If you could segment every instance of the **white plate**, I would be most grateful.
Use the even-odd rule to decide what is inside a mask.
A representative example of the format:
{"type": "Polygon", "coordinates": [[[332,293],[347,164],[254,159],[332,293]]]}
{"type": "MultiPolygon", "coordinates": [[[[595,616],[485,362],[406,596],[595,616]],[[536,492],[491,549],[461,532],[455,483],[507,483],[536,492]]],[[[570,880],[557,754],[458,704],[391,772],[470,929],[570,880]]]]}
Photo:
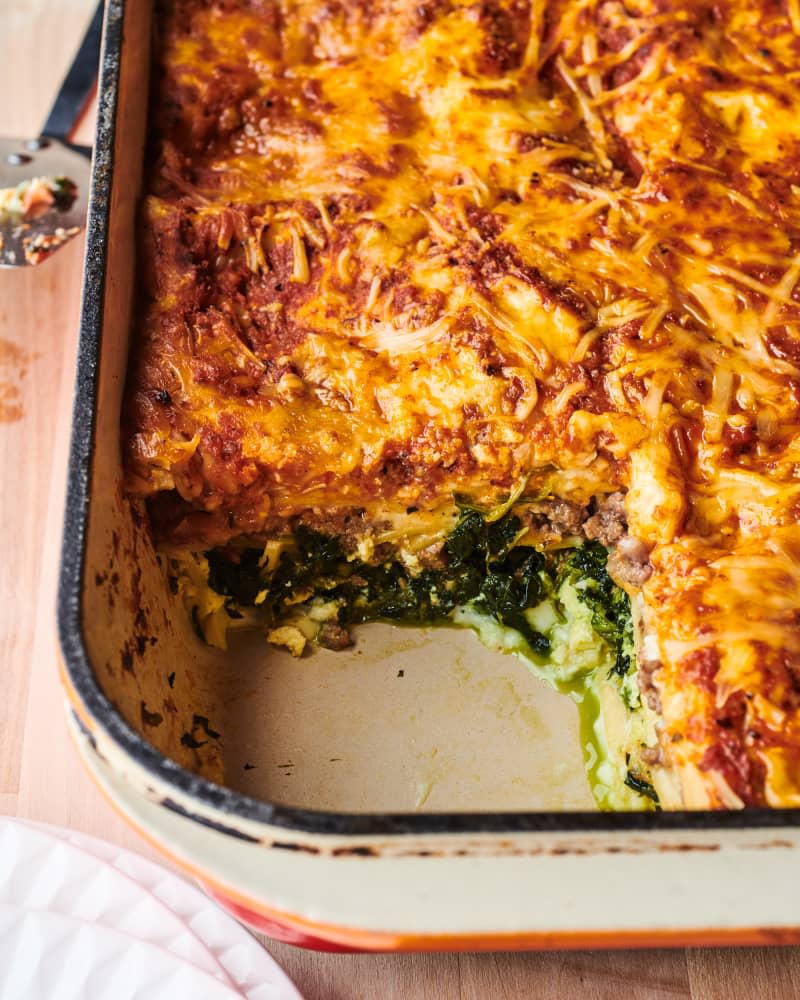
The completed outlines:
{"type": "Polygon", "coordinates": [[[186,996],[206,1000],[303,1000],[277,964],[242,926],[197,889],[158,865],[108,843],[72,831],[0,817],[0,998],[19,1000],[175,1000],[186,996]]]}

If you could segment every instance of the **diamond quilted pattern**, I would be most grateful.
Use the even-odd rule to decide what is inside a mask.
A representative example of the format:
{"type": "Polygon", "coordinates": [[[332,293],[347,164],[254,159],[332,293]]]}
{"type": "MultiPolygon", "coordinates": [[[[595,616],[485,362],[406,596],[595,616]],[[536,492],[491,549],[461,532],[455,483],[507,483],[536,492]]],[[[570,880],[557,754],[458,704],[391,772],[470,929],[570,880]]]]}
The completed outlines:
{"type": "Polygon", "coordinates": [[[249,1000],[302,1000],[292,984],[252,936],[200,891],[159,866],[115,846],[71,831],[0,817],[0,998],[79,1000],[152,1000],[192,995],[208,1000],[239,997],[249,1000]]]}

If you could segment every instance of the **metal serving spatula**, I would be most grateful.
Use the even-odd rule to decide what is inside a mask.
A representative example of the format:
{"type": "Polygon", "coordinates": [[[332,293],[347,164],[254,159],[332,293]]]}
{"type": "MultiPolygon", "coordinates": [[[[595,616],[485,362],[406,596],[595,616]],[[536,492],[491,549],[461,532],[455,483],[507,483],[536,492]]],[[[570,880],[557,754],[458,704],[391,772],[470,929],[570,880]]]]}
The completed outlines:
{"type": "Polygon", "coordinates": [[[102,1],[97,8],[76,56],[54,103],[40,137],[33,139],[0,138],[0,267],[18,267],[39,264],[81,231],[86,221],[90,172],[91,148],[70,143],[70,135],[94,87],[99,59],[103,6],[102,1]]]}

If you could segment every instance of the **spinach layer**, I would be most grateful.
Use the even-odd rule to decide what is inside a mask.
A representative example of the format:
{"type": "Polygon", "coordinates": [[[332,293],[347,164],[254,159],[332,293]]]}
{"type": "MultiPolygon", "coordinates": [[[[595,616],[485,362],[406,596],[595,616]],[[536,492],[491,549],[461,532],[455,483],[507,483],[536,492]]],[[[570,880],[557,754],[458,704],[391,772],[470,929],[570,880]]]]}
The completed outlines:
{"type": "Polygon", "coordinates": [[[517,542],[526,533],[520,518],[512,512],[492,522],[477,510],[465,510],[443,545],[440,568],[413,572],[396,560],[372,565],[346,555],[337,539],[300,526],[294,534],[294,549],[283,552],[275,570],[265,573],[259,549],[246,549],[237,554],[215,550],[207,553],[210,589],[226,597],[227,614],[237,617],[239,608],[259,606],[273,625],[285,620],[297,606],[299,594],[336,605],[335,620],[342,627],[381,620],[412,625],[434,624],[448,618],[457,607],[470,604],[502,625],[519,632],[534,655],[545,658],[550,650],[550,639],[532,625],[526,613],[557,593],[565,578],[575,584],[579,599],[590,609],[593,629],[614,653],[614,670],[622,677],[632,669],[633,629],[628,595],[614,584],[606,569],[608,553],[600,543],[588,540],[578,547],[545,552],[517,542]]]}

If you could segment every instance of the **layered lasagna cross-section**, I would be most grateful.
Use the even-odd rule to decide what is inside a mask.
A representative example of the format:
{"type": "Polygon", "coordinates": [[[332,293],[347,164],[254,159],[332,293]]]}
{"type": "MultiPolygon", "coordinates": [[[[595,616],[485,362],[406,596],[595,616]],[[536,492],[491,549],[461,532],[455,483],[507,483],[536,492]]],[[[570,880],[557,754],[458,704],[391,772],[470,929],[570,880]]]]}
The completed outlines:
{"type": "Polygon", "coordinates": [[[375,620],[469,625],[487,642],[518,653],[540,674],[581,703],[595,795],[603,807],[723,808],[800,805],[800,9],[794,0],[173,0],[157,5],[157,45],[139,262],[141,290],[124,419],[127,489],[148,511],[157,544],[205,640],[223,646],[232,627],[258,628],[299,656],[316,644],[345,649],[359,623],[375,620]]]}

